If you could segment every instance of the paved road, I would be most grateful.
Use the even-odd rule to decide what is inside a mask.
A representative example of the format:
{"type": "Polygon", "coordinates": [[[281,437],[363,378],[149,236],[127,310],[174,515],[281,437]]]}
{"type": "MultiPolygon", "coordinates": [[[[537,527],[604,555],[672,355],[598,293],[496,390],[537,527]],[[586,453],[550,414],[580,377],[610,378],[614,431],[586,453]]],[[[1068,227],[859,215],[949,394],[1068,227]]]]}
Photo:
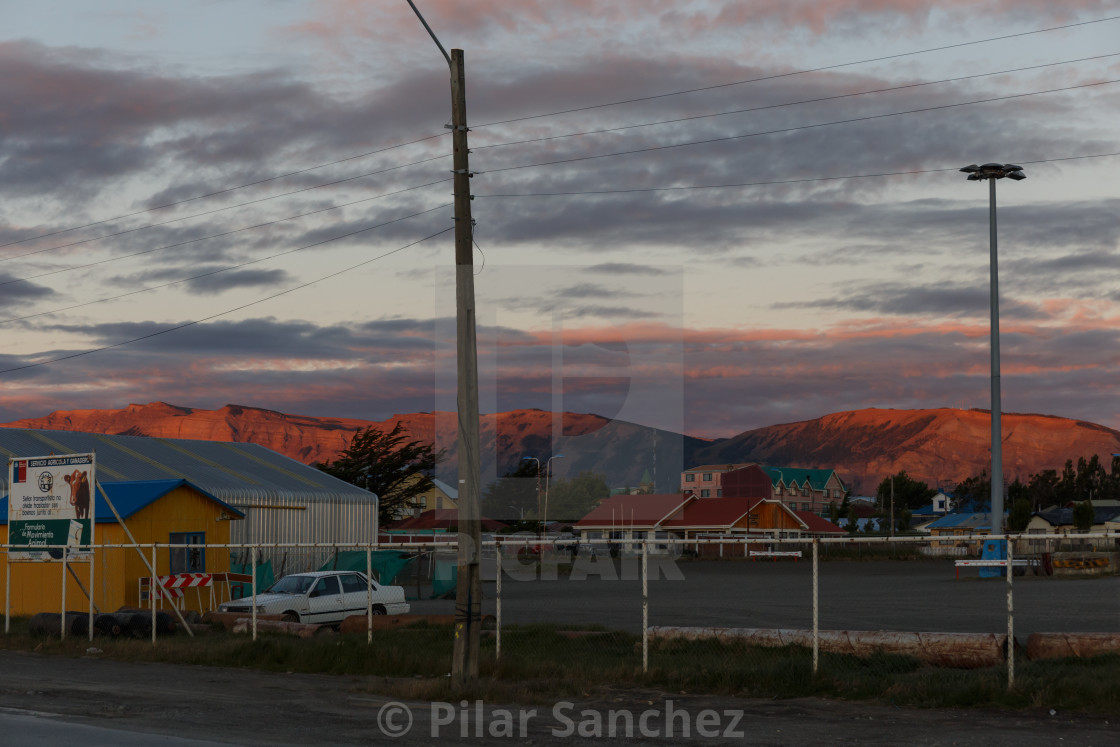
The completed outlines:
{"type": "Polygon", "coordinates": [[[628,745],[661,745],[681,743],[680,730],[686,720],[694,730],[704,710],[713,711],[720,734],[731,728],[742,735],[707,740],[703,743],[770,745],[969,745],[1031,747],[1047,745],[1115,745],[1116,727],[1105,718],[1069,714],[913,709],[848,702],[801,699],[782,701],[673,695],[671,705],[662,693],[607,689],[575,703],[526,706],[537,713],[527,718],[524,737],[516,727],[510,737],[501,736],[506,711],[518,725],[522,706],[484,704],[480,721],[472,703],[464,712],[457,703],[444,706],[414,701],[393,704],[394,699],[374,694],[379,682],[373,678],[264,673],[245,670],[119,662],[88,657],[74,658],[0,651],[0,743],[111,745],[157,744],[334,745],[368,744],[429,745],[569,744],[574,740],[563,732],[573,727],[553,714],[556,705],[573,725],[594,724],[596,713],[605,725],[612,711],[655,711],[646,728],[661,734],[611,740],[628,745]],[[674,713],[675,737],[665,738],[665,713],[674,713]],[[406,733],[390,740],[385,728],[410,725],[406,733]]]}
{"type": "MultiPolygon", "coordinates": [[[[819,605],[822,630],[881,630],[982,633],[1007,633],[1007,579],[978,579],[976,569],[963,570],[958,581],[952,561],[833,561],[820,563],[819,605]]],[[[812,628],[812,566],[810,562],[682,561],[676,564],[680,580],[650,580],[649,624],[778,628],[812,628]]],[[[612,573],[580,580],[503,580],[503,622],[511,624],[541,622],[605,625],[610,628],[640,633],[642,614],[639,566],[615,560],[612,573]]],[[[1033,632],[1120,632],[1120,577],[1070,578],[1027,576],[1013,578],[1015,636],[1021,640],[1033,632]]],[[[414,603],[415,612],[453,612],[452,602],[439,600],[414,603]]],[[[486,583],[484,611],[494,613],[495,583],[486,583]]]]}

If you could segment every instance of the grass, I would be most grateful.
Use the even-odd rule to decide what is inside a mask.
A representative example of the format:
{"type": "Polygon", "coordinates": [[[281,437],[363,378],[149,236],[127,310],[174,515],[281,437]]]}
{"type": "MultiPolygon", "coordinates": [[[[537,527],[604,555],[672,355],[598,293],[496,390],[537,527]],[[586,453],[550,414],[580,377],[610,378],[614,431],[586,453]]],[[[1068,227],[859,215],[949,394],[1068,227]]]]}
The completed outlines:
{"type": "MultiPolygon", "coordinates": [[[[795,646],[778,649],[703,641],[651,641],[648,672],[641,672],[641,637],[592,626],[573,634],[548,624],[511,627],[503,631],[501,661],[495,660],[495,636],[483,635],[479,683],[467,691],[455,688],[448,676],[452,651],[450,627],[421,625],[374,632],[371,646],[364,635],[322,635],[309,639],[264,633],[256,640],[219,630],[192,637],[165,636],[154,646],[146,640],[96,638],[97,656],[120,660],[247,668],[269,671],[362,676],[361,689],[402,698],[444,700],[481,698],[493,702],[546,703],[560,698],[597,697],[623,689],[654,689],[662,692],[780,698],[816,696],[835,699],[866,700],[921,707],[993,707],[1010,709],[1049,708],[1110,714],[1120,714],[1120,655],[1032,662],[1017,660],[1015,686],[1009,691],[1005,667],[976,670],[931,668],[910,657],[880,654],[867,658],[821,653],[819,671],[813,675],[811,650],[795,646]]],[[[25,620],[13,618],[12,634],[0,637],[0,648],[66,656],[84,656],[91,645],[85,638],[63,640],[30,636],[25,620]]]]}

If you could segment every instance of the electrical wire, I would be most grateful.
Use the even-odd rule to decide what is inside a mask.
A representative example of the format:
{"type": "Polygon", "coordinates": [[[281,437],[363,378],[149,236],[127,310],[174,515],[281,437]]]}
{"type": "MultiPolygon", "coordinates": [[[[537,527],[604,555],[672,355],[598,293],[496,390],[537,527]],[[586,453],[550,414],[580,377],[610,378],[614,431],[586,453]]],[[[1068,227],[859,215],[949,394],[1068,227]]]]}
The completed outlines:
{"type": "Polygon", "coordinates": [[[203,241],[227,236],[241,232],[274,225],[280,223],[383,198],[434,185],[446,183],[452,179],[443,179],[380,195],[307,212],[254,225],[239,228],[206,236],[117,256],[83,264],[53,270],[20,278],[16,278],[0,282],[0,287],[19,282],[27,282],[44,277],[105,264],[203,241]]]}
{"type": "Polygon", "coordinates": [[[32,314],[1,320],[0,325],[42,316],[46,316],[88,306],[111,301],[215,275],[290,254],[363,233],[388,225],[399,222],[443,208],[451,207],[454,203],[447,203],[432,208],[324,240],[242,263],[161,284],[91,301],[32,314]]]}
{"type": "MultiPolygon", "coordinates": [[[[645,101],[787,77],[928,53],[938,51],[1095,24],[1120,19],[1120,16],[1109,17],[996,37],[886,56],[855,61],[709,86],[576,108],[481,124],[471,126],[477,129],[496,125],[645,101]]],[[[0,248],[21,244],[115,221],[227,193],[377,154],[443,137],[448,133],[439,133],[414,140],[358,154],[333,161],[198,195],[166,203],[137,211],[0,244],[0,248]]]]}
{"type": "Polygon", "coordinates": [[[590,135],[603,134],[641,128],[671,124],[794,106],[902,90],[920,87],[1013,73],[1120,56],[1120,52],[1071,60],[1062,61],[987,73],[970,75],[938,80],[802,100],[678,118],[653,122],[638,123],[614,127],[484,145],[472,145],[471,150],[474,151],[562,139],[590,135]]]}
{"type": "Polygon", "coordinates": [[[1116,83],[1120,81],[1115,79],[1046,90],[940,105],[909,110],[792,127],[658,146],[654,146],[611,153],[575,157],[535,163],[481,170],[475,170],[477,174],[494,173],[547,166],[666,150],[690,146],[732,141],[746,138],[785,133],[831,126],[882,119],[892,117],[961,107],[978,104],[1004,101],[1116,83]]]}
{"type": "Polygon", "coordinates": [[[157,223],[149,224],[95,237],[11,256],[0,258],[0,262],[16,259],[75,246],[106,238],[111,238],[147,229],[166,225],[250,205],[305,192],[329,186],[333,186],[363,178],[417,165],[449,157],[450,153],[389,168],[357,175],[338,180],[258,199],[177,218],[157,223]]]}
{"type": "Polygon", "coordinates": [[[653,100],[777,79],[894,59],[1003,40],[1117,20],[1120,16],[1113,16],[1104,18],[977,40],[947,45],[909,52],[777,74],[666,93],[634,98],[599,104],[479,124],[471,125],[474,129],[555,116],[653,100]]]}
{"type": "Polygon", "coordinates": [[[211,197],[273,181],[377,154],[442,137],[448,133],[440,133],[415,140],[351,156],[327,163],[290,172],[192,197],[186,198],[141,210],[51,232],[11,242],[0,244],[0,248],[28,242],[135,216],[211,197]]]}
{"type": "MultiPolygon", "coordinates": [[[[823,177],[810,177],[791,179],[712,185],[698,185],[608,190],[598,190],[530,193],[482,194],[475,195],[476,199],[495,198],[543,197],[663,192],[764,186],[883,177],[937,173],[960,170],[959,166],[939,168],[823,177]]],[[[1066,161],[1120,156],[1120,152],[1106,153],[1033,160],[1023,160],[1018,163],[1030,165],[1066,161]]]]}
{"type": "Polygon", "coordinates": [[[4,374],[43,366],[121,347],[197,325],[268,301],[354,270],[419,244],[453,230],[452,226],[394,250],[362,262],[263,298],[201,318],[113,344],[66,355],[47,360],[0,370],[0,374],[4,374]]]}

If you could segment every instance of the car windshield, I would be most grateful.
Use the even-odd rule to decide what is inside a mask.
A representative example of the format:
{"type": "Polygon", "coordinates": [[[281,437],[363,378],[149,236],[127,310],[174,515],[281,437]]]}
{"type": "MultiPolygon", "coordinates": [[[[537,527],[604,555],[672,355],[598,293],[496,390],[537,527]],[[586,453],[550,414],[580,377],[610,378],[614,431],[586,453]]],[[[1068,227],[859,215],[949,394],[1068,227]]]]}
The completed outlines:
{"type": "Polygon", "coordinates": [[[315,577],[311,576],[290,575],[283,578],[278,581],[265,591],[268,593],[291,594],[301,594],[307,592],[316,579],[315,577]]]}

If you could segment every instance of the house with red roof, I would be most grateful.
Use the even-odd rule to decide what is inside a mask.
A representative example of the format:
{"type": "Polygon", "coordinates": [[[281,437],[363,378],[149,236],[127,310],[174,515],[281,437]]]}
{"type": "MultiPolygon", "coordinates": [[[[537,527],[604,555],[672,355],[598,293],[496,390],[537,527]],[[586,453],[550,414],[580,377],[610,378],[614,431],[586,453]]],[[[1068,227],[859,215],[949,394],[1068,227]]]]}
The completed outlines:
{"type": "MultiPolygon", "coordinates": [[[[830,522],[809,512],[795,511],[783,502],[769,498],[698,498],[692,494],[674,495],[619,495],[608,499],[573,526],[583,539],[612,539],[624,544],[643,539],[711,539],[723,537],[738,539],[753,537],[764,539],[794,536],[820,536],[843,535],[845,531],[830,522]]],[[[737,542],[734,546],[742,551],[745,546],[737,542]]],[[[713,553],[717,549],[723,554],[719,545],[712,545],[713,553]]]]}

